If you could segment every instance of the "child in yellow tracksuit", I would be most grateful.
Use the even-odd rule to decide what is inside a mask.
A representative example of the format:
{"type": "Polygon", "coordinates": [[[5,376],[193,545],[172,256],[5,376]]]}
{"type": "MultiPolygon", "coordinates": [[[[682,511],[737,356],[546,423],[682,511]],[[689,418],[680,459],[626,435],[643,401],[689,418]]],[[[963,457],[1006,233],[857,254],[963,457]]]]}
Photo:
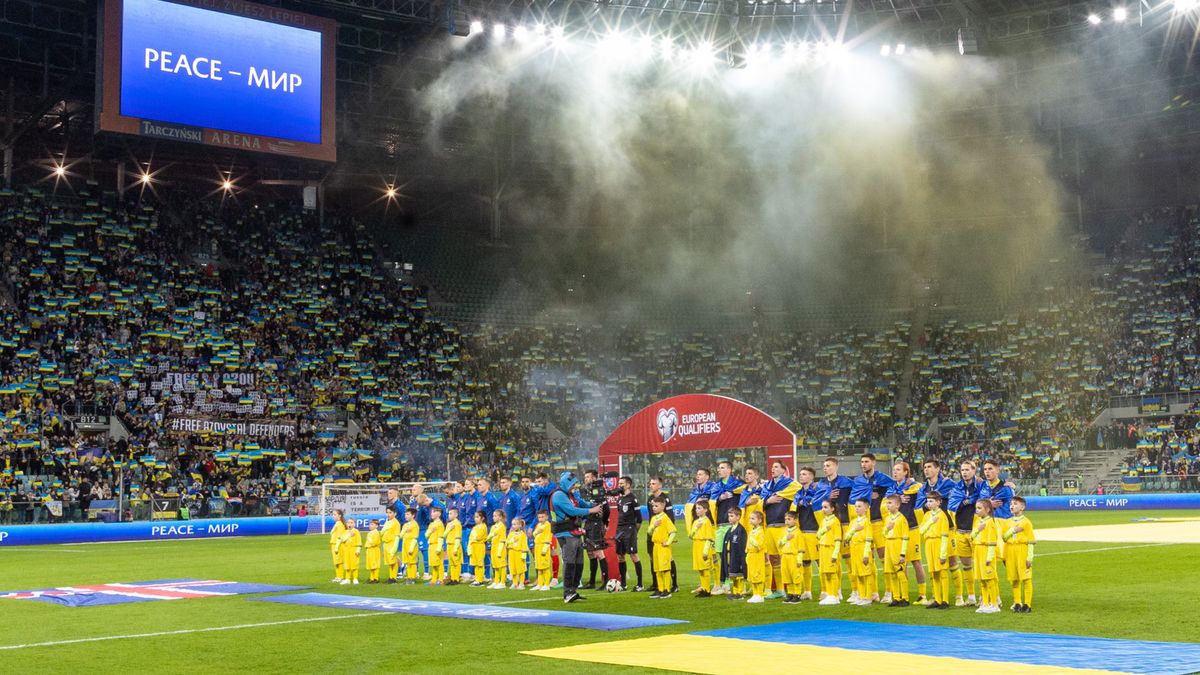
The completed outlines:
{"type": "Polygon", "coordinates": [[[785,524],[782,535],[777,543],[780,560],[781,584],[785,593],[784,604],[795,604],[801,602],[801,596],[803,592],[803,582],[800,571],[804,562],[804,554],[805,548],[804,536],[799,526],[798,515],[796,511],[790,511],[785,514],[785,524]]]}
{"type": "Polygon", "coordinates": [[[974,550],[974,578],[980,582],[981,590],[980,606],[975,613],[988,614],[1000,612],[999,605],[997,573],[997,545],[996,526],[992,516],[993,509],[989,500],[981,499],[976,502],[976,518],[971,534],[971,539],[974,550]]]}
{"type": "Polygon", "coordinates": [[[442,585],[445,578],[443,564],[445,545],[445,525],[442,520],[442,514],[441,509],[434,507],[430,511],[430,522],[426,529],[427,548],[428,561],[431,577],[430,585],[442,585]]]}
{"type": "Polygon", "coordinates": [[[689,532],[692,543],[693,566],[699,575],[701,590],[697,593],[697,597],[710,597],[712,588],[712,577],[714,569],[715,549],[715,532],[712,521],[708,515],[707,502],[696,502],[693,507],[693,517],[689,532]]]}
{"type": "Polygon", "coordinates": [[[503,510],[497,509],[493,514],[493,524],[489,531],[488,536],[491,549],[491,556],[493,571],[493,582],[488,588],[495,589],[506,589],[507,566],[508,562],[506,549],[507,541],[507,529],[505,525],[505,514],[503,510]]]}
{"type": "Polygon", "coordinates": [[[508,564],[508,570],[512,580],[512,590],[525,590],[526,564],[526,558],[528,551],[528,538],[525,531],[525,522],[520,518],[513,518],[512,526],[507,538],[506,545],[508,564]]]}
{"type": "Polygon", "coordinates": [[[821,578],[821,597],[819,605],[836,605],[841,603],[841,565],[842,527],[832,502],[827,499],[822,501],[821,509],[824,516],[817,532],[818,544],[818,565],[821,578]]]}
{"type": "Polygon", "coordinates": [[[332,581],[335,583],[340,583],[344,577],[342,558],[339,554],[339,542],[346,529],[345,525],[343,512],[339,509],[335,509],[333,513],[334,524],[330,532],[329,542],[331,555],[335,571],[335,576],[332,581]]]}
{"type": "Polygon", "coordinates": [[[893,601],[890,606],[897,607],[905,607],[909,605],[909,585],[906,570],[906,556],[909,545],[909,530],[907,518],[900,510],[901,498],[898,494],[887,496],[887,513],[883,525],[885,543],[884,572],[892,578],[891,584],[894,594],[893,601]]]}
{"type": "Polygon", "coordinates": [[[950,529],[948,517],[941,507],[945,497],[935,490],[927,494],[927,510],[919,530],[926,556],[927,570],[931,577],[933,592],[933,600],[927,607],[935,609],[947,609],[951,606],[948,601],[950,582],[950,573],[948,561],[950,550],[950,529]]]}
{"type": "Polygon", "coordinates": [[[656,591],[649,596],[654,599],[663,599],[671,597],[671,578],[670,571],[673,561],[672,547],[676,539],[676,528],[674,522],[665,514],[666,502],[665,496],[661,495],[650,500],[651,510],[654,514],[651,519],[649,527],[653,549],[652,554],[656,578],[656,591]]]}
{"type": "Polygon", "coordinates": [[[405,512],[405,522],[401,530],[401,561],[405,570],[405,584],[411,585],[416,582],[418,567],[418,559],[419,551],[418,547],[419,527],[416,521],[416,509],[409,508],[405,512]]]}
{"type": "Polygon", "coordinates": [[[482,512],[476,512],[474,516],[474,525],[471,530],[468,541],[468,562],[472,569],[472,587],[479,587],[484,585],[485,577],[485,563],[487,552],[487,539],[488,531],[485,523],[486,515],[482,512]]]}
{"type": "Polygon", "coordinates": [[[857,499],[854,505],[856,515],[847,528],[844,538],[850,553],[850,570],[852,593],[850,603],[860,606],[870,605],[879,598],[875,567],[870,558],[874,545],[872,528],[869,515],[870,503],[865,499],[857,499]]]}
{"type": "Polygon", "coordinates": [[[538,522],[534,529],[534,556],[536,575],[536,584],[533,590],[544,591],[550,590],[552,563],[551,553],[552,549],[552,530],[549,520],[549,511],[542,510],[537,513],[538,522]]]}
{"type": "Polygon", "coordinates": [[[381,531],[381,549],[383,560],[385,583],[392,584],[396,583],[396,578],[398,571],[398,560],[397,555],[400,542],[401,525],[396,518],[398,512],[390,506],[387,510],[387,518],[381,531]]]}
{"type": "Polygon", "coordinates": [[[746,577],[751,589],[751,596],[746,602],[755,604],[764,602],[767,563],[766,554],[764,519],[762,511],[751,511],[747,519],[750,526],[746,547],[746,577]]]}
{"type": "Polygon", "coordinates": [[[1013,496],[1011,503],[1012,518],[1008,521],[1009,527],[1003,534],[1003,539],[1006,543],[1005,552],[1005,565],[1008,577],[1013,589],[1014,604],[1012,608],[1015,613],[1030,613],[1033,590],[1032,577],[1032,565],[1034,553],[1035,538],[1033,524],[1024,514],[1026,507],[1026,500],[1019,496],[1013,496]]]}
{"type": "Polygon", "coordinates": [[[339,551],[342,557],[343,571],[343,584],[359,584],[360,553],[362,544],[361,532],[356,528],[353,519],[346,519],[346,528],[339,546],[339,551]]]}
{"type": "Polygon", "coordinates": [[[379,583],[379,575],[381,563],[381,534],[379,528],[380,522],[377,519],[370,521],[369,527],[364,546],[365,552],[366,566],[368,573],[368,583],[373,584],[379,583]]]}
{"type": "Polygon", "coordinates": [[[446,557],[448,569],[448,578],[447,585],[456,585],[460,583],[462,562],[462,525],[459,519],[459,513],[457,509],[451,508],[448,512],[448,520],[444,535],[446,546],[446,557]]]}

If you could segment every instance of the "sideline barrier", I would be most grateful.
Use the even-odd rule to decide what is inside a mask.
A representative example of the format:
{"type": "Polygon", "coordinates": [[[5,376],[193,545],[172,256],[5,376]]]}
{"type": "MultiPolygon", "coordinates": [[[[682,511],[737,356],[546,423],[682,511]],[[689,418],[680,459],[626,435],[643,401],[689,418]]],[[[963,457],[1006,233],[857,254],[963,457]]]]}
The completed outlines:
{"type": "Polygon", "coordinates": [[[198,520],[144,521],[117,523],[77,523],[0,526],[0,547],[31,545],[166,540],[247,536],[306,534],[308,518],[272,517],[198,520]]]}
{"type": "MultiPolygon", "coordinates": [[[[321,532],[321,516],[280,516],[270,517],[173,521],[143,521],[119,523],[74,523],[27,525],[0,525],[0,548],[9,546],[212,538],[242,536],[299,535],[321,532]]],[[[1031,511],[1083,511],[1173,509],[1200,509],[1200,493],[1163,493],[1159,494],[1040,496],[1026,497],[1031,511]]],[[[354,517],[359,529],[365,531],[370,519],[385,517],[380,514],[354,517]]],[[[675,505],[676,517],[682,517],[683,505],[675,505]]],[[[326,531],[332,527],[332,517],[326,517],[326,531]]]]}
{"type": "Polygon", "coordinates": [[[1076,495],[1048,496],[1026,496],[1029,509],[1039,511],[1124,510],[1167,509],[1200,509],[1200,493],[1157,493],[1153,494],[1076,495]]]}

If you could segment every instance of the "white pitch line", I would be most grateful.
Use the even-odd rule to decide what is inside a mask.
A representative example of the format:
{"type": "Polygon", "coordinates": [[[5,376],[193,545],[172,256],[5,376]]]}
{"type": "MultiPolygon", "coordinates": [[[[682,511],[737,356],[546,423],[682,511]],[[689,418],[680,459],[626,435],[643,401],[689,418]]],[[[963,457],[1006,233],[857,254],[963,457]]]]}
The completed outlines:
{"type": "Polygon", "coordinates": [[[10,645],[0,645],[0,650],[12,650],[104,641],[212,632],[250,628],[348,619],[368,617],[376,617],[387,616],[386,613],[373,612],[357,614],[308,618],[237,625],[167,631],[122,635],[96,637],[34,643],[10,645]]]}
{"type": "Polygon", "coordinates": [[[1071,554],[1096,552],[1154,547],[1168,546],[1181,544],[1167,543],[1150,543],[1148,544],[1143,544],[1120,546],[1083,549],[1045,553],[1039,553],[1035,554],[1035,559],[1044,557],[1071,554]]]}
{"type": "Polygon", "coordinates": [[[489,605],[504,605],[528,603],[549,601],[556,600],[560,601],[563,599],[559,596],[554,596],[552,597],[547,597],[527,599],[507,601],[487,603],[489,605]]]}

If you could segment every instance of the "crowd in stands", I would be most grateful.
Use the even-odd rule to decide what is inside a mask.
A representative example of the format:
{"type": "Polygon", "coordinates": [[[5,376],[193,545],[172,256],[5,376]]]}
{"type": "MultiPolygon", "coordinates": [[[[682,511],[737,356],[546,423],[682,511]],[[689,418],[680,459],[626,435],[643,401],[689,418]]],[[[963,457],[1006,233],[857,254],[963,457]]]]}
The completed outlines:
{"type": "MultiPolygon", "coordinates": [[[[791,426],[806,447],[852,453],[873,447],[903,460],[995,458],[1016,478],[1046,478],[1078,449],[1103,443],[1106,432],[1088,426],[1112,395],[1199,390],[1200,235],[1195,211],[1167,210],[1152,216],[1170,224],[1171,236],[1151,246],[1133,238],[1090,283],[1053,290],[1019,315],[976,323],[954,321],[828,333],[764,330],[756,326],[720,334],[676,334],[629,328],[617,331],[585,326],[455,327],[433,316],[422,287],[385,267],[366,228],[349,218],[318,219],[295,209],[194,200],[158,208],[88,192],[64,202],[27,190],[0,192],[0,519],[84,516],[92,502],[119,499],[131,513],[158,496],[178,499],[199,515],[296,511],[306,490],[323,482],[428,480],[493,472],[553,470],[591,460],[600,441],[627,416],[659,398],[692,391],[729,395],[771,412],[791,426]],[[89,418],[118,419],[119,437],[89,431],[89,418]],[[20,515],[5,504],[32,504],[20,515]]],[[[1139,425],[1130,470],[1182,476],[1197,475],[1195,416],[1139,425]]]]}

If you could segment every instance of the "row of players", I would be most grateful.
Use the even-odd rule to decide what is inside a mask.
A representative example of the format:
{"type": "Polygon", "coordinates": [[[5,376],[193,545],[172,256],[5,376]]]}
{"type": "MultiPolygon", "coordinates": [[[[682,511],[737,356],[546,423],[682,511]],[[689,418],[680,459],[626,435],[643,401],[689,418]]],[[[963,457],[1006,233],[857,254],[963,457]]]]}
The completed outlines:
{"type": "MultiPolygon", "coordinates": [[[[981,613],[998,612],[997,563],[1003,559],[1014,588],[1014,609],[1027,612],[1032,600],[1032,526],[1023,515],[1023,504],[998,477],[998,467],[990,461],[984,465],[985,480],[976,479],[974,463],[966,462],[959,468],[963,480],[957,483],[943,477],[938,462],[925,462],[926,483],[918,485],[908,477],[908,464],[896,463],[891,480],[874,470],[874,457],[868,453],[861,458],[863,475],[852,480],[837,475],[837,459],[825,460],[825,479],[816,484],[812,468],[802,468],[793,482],[779,462],[772,466],[772,480],[760,484],[755,469],[746,469],[746,482],[734,477],[727,461],[718,466],[720,481],[711,481],[703,468],[697,472],[697,487],[688,498],[687,527],[693,543],[693,565],[704,581],[694,592],[703,595],[727,593],[739,583],[754,585],[759,563],[757,545],[762,547],[762,593],[752,593],[751,601],[781,597],[789,603],[811,598],[812,566],[832,574],[820,553],[821,542],[837,545],[852,582],[851,602],[869,604],[880,596],[863,585],[865,564],[875,574],[868,555],[873,547],[884,568],[886,593],[880,601],[901,606],[908,603],[906,565],[914,567],[922,598],[917,602],[933,607],[948,606],[950,581],[957,587],[956,605],[975,604],[973,589],[977,582],[983,591],[981,613]],[[931,603],[925,599],[925,571],[919,560],[923,539],[934,593],[931,603]],[[854,494],[856,513],[853,525],[839,506],[854,494]],[[963,600],[964,572],[971,594],[963,600]],[[857,545],[864,545],[865,561],[854,552],[857,545]],[[881,514],[881,502],[887,504],[887,516],[881,514]],[[817,509],[824,515],[819,525],[816,520],[817,509]],[[714,537],[704,536],[716,525],[714,537]]],[[[519,571],[513,584],[523,588],[528,538],[534,538],[532,553],[536,571],[555,548],[547,524],[554,516],[553,510],[539,512],[534,528],[501,509],[473,514],[477,525],[459,538],[458,509],[444,510],[433,501],[437,516],[432,537],[415,525],[373,525],[382,546],[384,567],[394,579],[396,567],[387,563],[387,550],[398,548],[409,579],[415,582],[418,542],[433,541],[426,560],[440,564],[442,556],[461,558],[463,546],[474,571],[480,560],[519,571]],[[440,517],[450,510],[454,514],[443,528],[440,517]],[[486,523],[489,514],[495,522],[489,529],[486,523]]],[[[647,544],[652,547],[651,568],[674,577],[668,538],[674,544],[674,524],[668,528],[658,514],[673,522],[669,498],[661,489],[661,481],[652,479],[650,507],[653,513],[647,544]]],[[[641,566],[637,554],[637,532],[642,521],[630,479],[623,477],[616,542],[623,584],[626,570],[625,557],[631,555],[641,584],[641,566]]],[[[840,573],[835,577],[823,577],[822,600],[831,605],[840,600],[840,573]],[[836,581],[838,594],[828,592],[836,581]]],[[[674,581],[663,590],[663,580],[656,575],[655,597],[670,595],[674,581]]],[[[503,588],[503,575],[483,573],[474,579],[496,579],[491,586],[503,588]]],[[[458,581],[459,565],[448,565],[447,581],[458,581]]],[[[505,502],[516,492],[503,482],[505,502]]],[[[335,527],[333,546],[345,533],[335,527]]],[[[368,534],[368,561],[372,556],[372,535],[368,534]]],[[[546,490],[546,476],[538,476],[539,487],[546,490]]],[[[427,508],[432,503],[427,496],[419,495],[427,508]]],[[[533,494],[539,488],[531,488],[517,495],[533,494]]],[[[540,578],[533,587],[548,587],[540,578]]]]}

